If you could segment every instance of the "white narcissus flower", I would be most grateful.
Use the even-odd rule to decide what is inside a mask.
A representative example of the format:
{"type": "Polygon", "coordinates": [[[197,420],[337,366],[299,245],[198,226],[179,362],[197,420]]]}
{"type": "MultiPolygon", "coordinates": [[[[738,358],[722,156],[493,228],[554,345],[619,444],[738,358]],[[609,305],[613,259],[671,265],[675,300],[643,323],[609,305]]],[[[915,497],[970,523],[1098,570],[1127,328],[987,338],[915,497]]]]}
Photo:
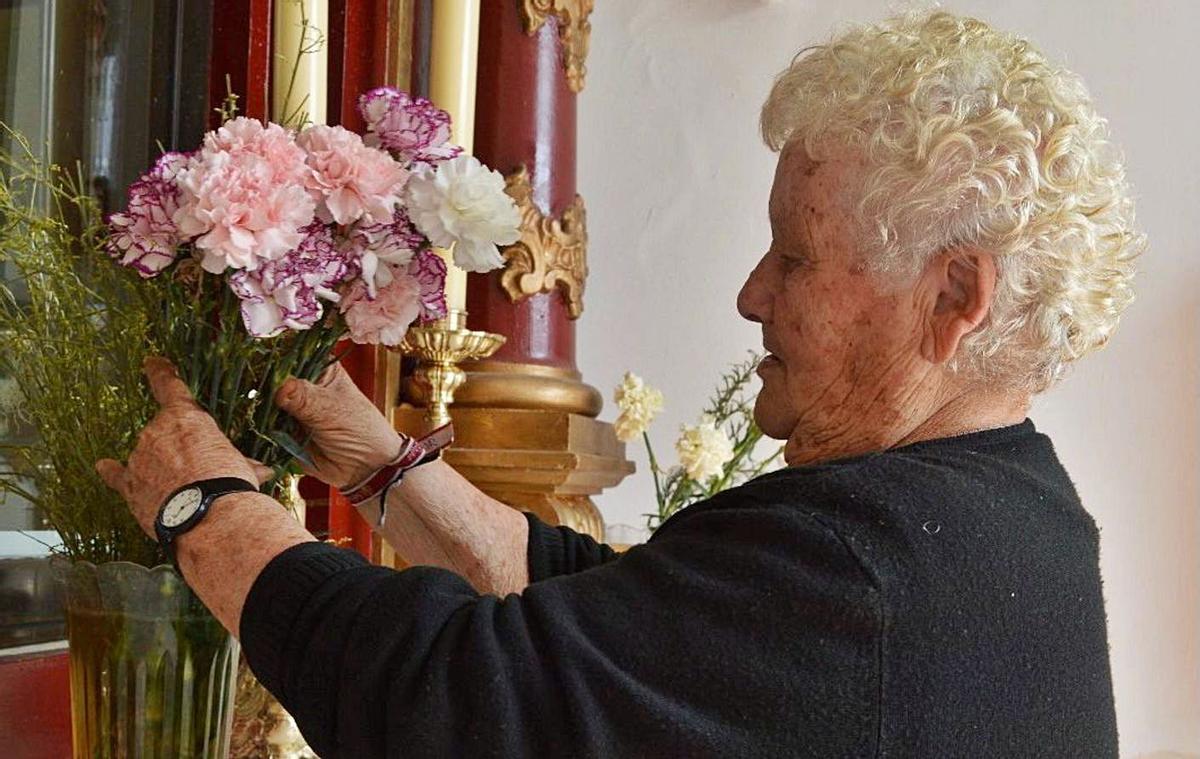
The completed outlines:
{"type": "Polygon", "coordinates": [[[453,246],[454,265],[471,272],[488,272],[505,264],[496,246],[512,244],[519,239],[520,216],[511,197],[504,192],[505,182],[500,174],[485,167],[473,156],[463,155],[443,162],[434,167],[427,166],[411,177],[407,186],[407,207],[413,223],[435,246],[448,249],[453,246]]]}
{"type": "Polygon", "coordinates": [[[631,372],[626,372],[621,383],[615,390],[614,398],[620,413],[613,426],[619,441],[630,442],[643,434],[656,415],[663,409],[664,399],[662,392],[644,383],[643,379],[631,372]]]}
{"type": "Polygon", "coordinates": [[[690,478],[702,483],[722,473],[724,465],[732,459],[734,454],[732,442],[723,430],[717,428],[712,418],[707,416],[702,418],[699,424],[694,426],[684,425],[675,446],[681,464],[690,478]]]}

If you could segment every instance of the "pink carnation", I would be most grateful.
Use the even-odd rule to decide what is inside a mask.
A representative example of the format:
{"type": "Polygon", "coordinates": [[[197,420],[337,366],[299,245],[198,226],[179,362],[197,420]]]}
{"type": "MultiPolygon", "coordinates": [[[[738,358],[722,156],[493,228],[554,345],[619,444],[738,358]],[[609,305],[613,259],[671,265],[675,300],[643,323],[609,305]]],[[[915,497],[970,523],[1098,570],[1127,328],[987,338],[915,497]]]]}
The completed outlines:
{"type": "Polygon", "coordinates": [[[185,154],[170,152],[161,156],[153,168],[129,187],[126,212],[113,214],[109,218],[110,235],[107,245],[108,251],[120,264],[134,269],[144,278],[152,277],[174,262],[181,239],[172,217],[178,208],[179,189],[176,184],[177,171],[189,160],[185,154]]]}
{"type": "Polygon", "coordinates": [[[307,183],[317,202],[317,215],[324,221],[347,225],[363,219],[367,224],[389,222],[399,201],[409,171],[382,150],[366,146],[360,136],[339,126],[315,125],[298,135],[297,142],[307,153],[307,162],[312,171],[307,183]]]}
{"type": "Polygon", "coordinates": [[[397,205],[389,222],[373,224],[358,224],[349,234],[350,244],[359,261],[362,277],[366,283],[370,296],[374,297],[376,290],[376,276],[380,262],[400,266],[407,266],[416,252],[428,244],[426,238],[416,230],[403,207],[397,205]]]}
{"type": "Polygon", "coordinates": [[[382,87],[365,92],[359,99],[359,110],[367,124],[369,133],[365,138],[368,145],[378,145],[395,154],[406,163],[416,162],[435,163],[459,155],[463,149],[448,142],[451,135],[449,115],[425,98],[412,98],[409,94],[390,87],[382,87]]]}
{"type": "Polygon", "coordinates": [[[264,125],[255,119],[240,117],[207,134],[203,148],[192,156],[179,175],[180,199],[174,220],[184,238],[193,238],[204,269],[217,274],[228,268],[256,270],[264,263],[277,259],[298,246],[305,235],[299,230],[313,220],[316,205],[307,188],[312,172],[305,163],[306,154],[296,143],[292,134],[276,124],[264,125]]]}
{"type": "Polygon", "coordinates": [[[421,284],[403,269],[389,266],[388,283],[380,286],[374,299],[369,296],[366,285],[361,279],[355,280],[343,297],[339,306],[352,340],[360,344],[379,344],[396,347],[403,339],[409,326],[421,313],[421,284]]]}
{"type": "Polygon", "coordinates": [[[280,259],[265,263],[257,271],[238,271],[229,278],[230,286],[242,301],[241,310],[246,329],[255,337],[272,337],[287,329],[305,330],[317,323],[324,313],[321,299],[336,302],[340,299],[335,287],[358,273],[356,264],[346,253],[335,245],[331,229],[320,222],[314,222],[302,230],[305,236],[300,245],[280,259]]]}
{"type": "Polygon", "coordinates": [[[415,254],[408,266],[408,275],[416,280],[419,286],[420,300],[420,321],[425,322],[432,321],[446,317],[447,307],[445,296],[445,283],[447,268],[445,261],[431,250],[427,249],[415,254]]]}

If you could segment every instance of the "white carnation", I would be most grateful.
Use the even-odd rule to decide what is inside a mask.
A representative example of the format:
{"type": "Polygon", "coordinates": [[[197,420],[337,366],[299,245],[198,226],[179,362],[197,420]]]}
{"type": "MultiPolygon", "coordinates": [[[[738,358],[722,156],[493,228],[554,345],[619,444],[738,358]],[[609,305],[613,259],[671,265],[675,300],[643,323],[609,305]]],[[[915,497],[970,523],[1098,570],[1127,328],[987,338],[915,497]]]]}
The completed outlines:
{"type": "Polygon", "coordinates": [[[644,433],[657,414],[661,412],[664,404],[664,397],[661,391],[645,384],[641,377],[626,371],[621,384],[615,390],[614,399],[620,411],[614,427],[618,439],[624,442],[632,441],[644,433]]]}
{"type": "Polygon", "coordinates": [[[717,428],[713,420],[706,417],[701,420],[700,424],[692,426],[684,425],[681,429],[681,434],[675,445],[680,462],[687,474],[691,479],[702,483],[722,473],[724,465],[732,459],[734,454],[732,442],[723,430],[717,428]]]}
{"type": "Polygon", "coordinates": [[[452,245],[455,265],[468,271],[485,272],[501,267],[504,262],[496,246],[511,244],[519,239],[520,215],[511,197],[504,192],[505,182],[500,174],[485,167],[474,156],[462,155],[431,167],[427,166],[409,179],[407,186],[407,205],[410,217],[418,229],[436,246],[449,249],[452,245]]]}

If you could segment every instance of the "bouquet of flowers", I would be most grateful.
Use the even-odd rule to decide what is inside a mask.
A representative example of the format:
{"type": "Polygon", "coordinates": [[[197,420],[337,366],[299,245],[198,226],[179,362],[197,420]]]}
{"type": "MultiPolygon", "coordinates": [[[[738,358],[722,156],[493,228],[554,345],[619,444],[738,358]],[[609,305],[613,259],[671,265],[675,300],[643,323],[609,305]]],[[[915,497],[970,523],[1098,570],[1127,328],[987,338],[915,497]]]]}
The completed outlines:
{"type": "Polygon", "coordinates": [[[753,396],[745,392],[761,356],[753,356],[733,366],[721,376],[720,385],[695,425],[683,425],[675,444],[679,465],[664,470],[656,456],[647,431],[652,421],[663,410],[664,395],[631,372],[627,372],[613,396],[620,412],[614,426],[618,439],[628,443],[640,436],[646,448],[656,493],[657,511],[646,515],[648,529],[655,530],[673,514],[689,504],[740,484],[768,470],[782,454],[781,446],[765,457],[760,456],[757,448],[764,435],[753,419],[753,396]]]}
{"type": "Polygon", "coordinates": [[[503,265],[497,246],[518,240],[519,215],[501,177],[450,143],[450,116],[427,101],[389,87],[362,94],[358,106],[369,130],[364,137],[338,126],[311,125],[298,132],[233,114],[192,153],[166,153],[129,189],[127,209],[108,218],[110,256],[148,281],[142,293],[154,315],[148,331],[156,349],[176,364],[200,402],[244,453],[280,470],[302,449],[278,417],[271,397],[288,374],[312,380],[337,358],[333,349],[344,336],[357,343],[399,345],[410,324],[444,317],[446,265],[433,246],[451,249],[456,266],[480,273],[503,265]]]}

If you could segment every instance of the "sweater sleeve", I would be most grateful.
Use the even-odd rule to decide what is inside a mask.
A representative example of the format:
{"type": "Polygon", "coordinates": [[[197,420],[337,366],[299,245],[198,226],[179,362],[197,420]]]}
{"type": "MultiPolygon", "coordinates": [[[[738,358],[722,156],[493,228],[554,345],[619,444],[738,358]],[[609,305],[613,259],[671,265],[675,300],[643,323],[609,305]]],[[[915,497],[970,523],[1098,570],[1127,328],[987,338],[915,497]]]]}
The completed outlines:
{"type": "Polygon", "coordinates": [[[589,536],[578,533],[565,526],[548,526],[531,512],[524,512],[529,524],[528,553],[529,582],[536,582],[560,575],[576,573],[605,563],[619,556],[609,545],[599,543],[589,536]]]}
{"type": "Polygon", "coordinates": [[[313,749],[322,757],[547,756],[844,756],[868,754],[877,729],[877,643],[881,623],[873,588],[840,542],[818,525],[772,511],[707,510],[663,528],[649,544],[632,547],[620,560],[532,584],[520,594],[481,597],[462,577],[443,569],[420,566],[398,571],[370,565],[353,553],[316,543],[295,546],[274,559],[257,579],[244,606],[240,636],[252,670],[294,717],[313,749]]]}

